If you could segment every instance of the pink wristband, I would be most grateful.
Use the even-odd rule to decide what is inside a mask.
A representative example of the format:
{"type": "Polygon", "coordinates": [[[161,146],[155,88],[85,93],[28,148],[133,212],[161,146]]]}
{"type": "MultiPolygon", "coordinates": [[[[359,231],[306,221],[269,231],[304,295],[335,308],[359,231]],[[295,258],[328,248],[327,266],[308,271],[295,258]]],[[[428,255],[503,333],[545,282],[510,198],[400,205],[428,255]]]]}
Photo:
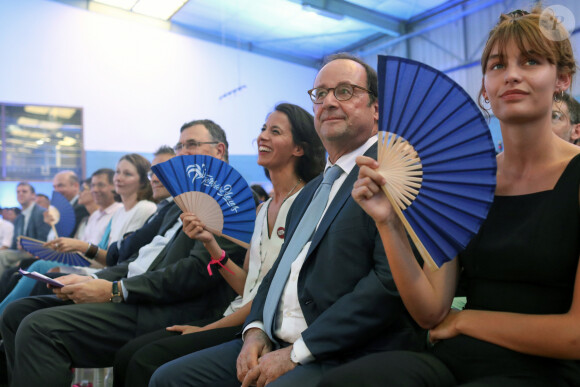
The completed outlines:
{"type": "Polygon", "coordinates": [[[221,258],[217,259],[212,257],[209,263],[208,264],[207,269],[210,276],[214,275],[213,274],[211,269],[211,265],[214,264],[218,264],[223,268],[232,274],[234,274],[233,272],[223,265],[230,259],[226,257],[226,254],[225,250],[222,250],[221,258]]]}

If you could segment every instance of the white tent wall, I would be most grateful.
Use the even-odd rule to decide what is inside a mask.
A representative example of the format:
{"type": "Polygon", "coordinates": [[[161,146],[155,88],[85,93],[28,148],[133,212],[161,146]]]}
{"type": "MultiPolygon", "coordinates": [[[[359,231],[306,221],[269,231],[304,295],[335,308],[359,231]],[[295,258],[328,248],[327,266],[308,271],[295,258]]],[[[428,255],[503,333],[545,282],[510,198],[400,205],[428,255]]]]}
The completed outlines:
{"type": "Polygon", "coordinates": [[[289,63],[184,36],[142,23],[89,11],[48,0],[0,0],[0,45],[3,53],[0,67],[0,101],[6,102],[72,106],[84,108],[85,150],[100,150],[150,152],[162,144],[175,143],[180,125],[192,119],[211,118],[224,127],[229,137],[233,154],[256,154],[252,143],[267,114],[277,102],[286,101],[311,109],[311,103],[306,93],[310,87],[316,73],[315,69],[289,63]],[[240,87],[239,91],[221,99],[223,95],[240,87]]]}

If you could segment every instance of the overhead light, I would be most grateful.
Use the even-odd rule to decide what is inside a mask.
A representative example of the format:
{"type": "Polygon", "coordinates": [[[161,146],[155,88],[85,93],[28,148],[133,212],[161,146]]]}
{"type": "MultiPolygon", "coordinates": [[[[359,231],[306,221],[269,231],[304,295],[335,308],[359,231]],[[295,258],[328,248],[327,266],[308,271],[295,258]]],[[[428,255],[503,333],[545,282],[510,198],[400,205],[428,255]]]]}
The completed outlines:
{"type": "Polygon", "coordinates": [[[164,20],[169,20],[183,5],[190,0],[140,0],[133,6],[132,10],[133,12],[152,17],[164,20]]]}
{"type": "Polygon", "coordinates": [[[59,141],[58,144],[58,145],[67,147],[71,147],[77,144],[77,140],[71,137],[66,136],[64,139],[59,141]]]}
{"type": "Polygon", "coordinates": [[[51,118],[61,118],[67,120],[71,118],[78,110],[75,108],[58,107],[40,106],[30,105],[26,105],[23,110],[27,113],[35,115],[43,115],[48,116],[51,118]]]}
{"type": "Polygon", "coordinates": [[[94,3],[98,3],[132,12],[157,19],[168,20],[189,0],[93,0],[90,4],[94,3]]]}
{"type": "Polygon", "coordinates": [[[100,3],[111,6],[127,10],[129,10],[134,6],[137,1],[138,0],[92,0],[95,2],[100,3]]]}
{"type": "MultiPolygon", "coordinates": [[[[17,125],[21,127],[37,129],[52,130],[58,130],[62,128],[62,123],[31,118],[22,116],[17,119],[17,125]]],[[[34,134],[38,139],[44,137],[44,134],[39,132],[29,132],[34,134]]],[[[32,135],[27,136],[32,138],[32,135]]]]}

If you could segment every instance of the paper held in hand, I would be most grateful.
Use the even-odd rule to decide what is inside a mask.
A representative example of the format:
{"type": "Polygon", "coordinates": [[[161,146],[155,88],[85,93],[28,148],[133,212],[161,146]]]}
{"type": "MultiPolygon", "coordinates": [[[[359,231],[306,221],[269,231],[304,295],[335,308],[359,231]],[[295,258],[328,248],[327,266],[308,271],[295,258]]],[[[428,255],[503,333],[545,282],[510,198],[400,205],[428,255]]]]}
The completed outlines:
{"type": "Polygon", "coordinates": [[[23,275],[24,276],[31,278],[35,280],[49,284],[50,286],[60,288],[64,286],[61,282],[34,271],[33,272],[29,272],[22,269],[19,269],[19,273],[23,275]]]}

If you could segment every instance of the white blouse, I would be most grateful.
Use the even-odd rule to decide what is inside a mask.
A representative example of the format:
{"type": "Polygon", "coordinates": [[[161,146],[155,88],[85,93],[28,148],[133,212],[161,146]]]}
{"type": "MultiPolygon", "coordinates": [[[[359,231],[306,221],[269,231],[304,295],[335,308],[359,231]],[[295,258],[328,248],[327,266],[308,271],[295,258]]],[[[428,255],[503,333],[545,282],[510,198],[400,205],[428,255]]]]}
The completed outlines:
{"type": "Polygon", "coordinates": [[[156,211],[157,207],[155,203],[145,200],[141,200],[127,212],[124,206],[117,210],[112,217],[111,224],[111,230],[109,236],[109,245],[113,242],[118,241],[120,242],[125,234],[135,231],[143,226],[146,220],[156,211]]]}
{"type": "Polygon", "coordinates": [[[282,245],[284,241],[286,218],[289,210],[300,190],[299,190],[284,201],[281,206],[276,219],[271,236],[268,235],[268,229],[267,211],[272,199],[271,198],[263,204],[256,218],[255,226],[250,245],[249,265],[247,277],[245,283],[243,296],[238,296],[233,300],[224,313],[224,317],[238,310],[252,300],[255,296],[264,276],[268,273],[278,256],[282,245]]]}

